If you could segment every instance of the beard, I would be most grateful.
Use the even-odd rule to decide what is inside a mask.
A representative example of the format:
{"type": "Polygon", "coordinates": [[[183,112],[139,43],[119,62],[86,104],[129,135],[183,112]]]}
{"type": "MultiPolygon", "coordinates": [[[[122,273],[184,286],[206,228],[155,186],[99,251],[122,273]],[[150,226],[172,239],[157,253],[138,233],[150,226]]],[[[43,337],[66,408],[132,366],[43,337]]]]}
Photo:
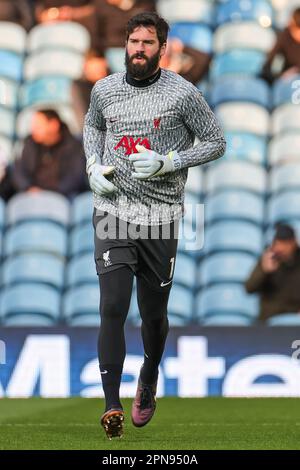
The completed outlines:
{"type": "Polygon", "coordinates": [[[150,58],[146,57],[143,53],[137,53],[129,56],[126,49],[125,59],[125,63],[127,72],[134,78],[139,79],[145,79],[149,77],[154,74],[157,69],[159,65],[160,57],[160,50],[154,55],[150,58]],[[134,58],[144,58],[145,60],[144,64],[137,63],[133,63],[134,58]]]}

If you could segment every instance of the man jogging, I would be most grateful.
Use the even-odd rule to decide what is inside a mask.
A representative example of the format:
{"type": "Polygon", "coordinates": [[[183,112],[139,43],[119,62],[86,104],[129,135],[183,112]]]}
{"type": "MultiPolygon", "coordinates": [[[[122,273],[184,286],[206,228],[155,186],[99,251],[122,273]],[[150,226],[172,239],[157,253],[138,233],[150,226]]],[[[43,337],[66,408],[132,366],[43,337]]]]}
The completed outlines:
{"type": "Polygon", "coordinates": [[[132,17],[127,26],[126,49],[126,72],[113,74],[97,82],[93,89],[84,128],[84,142],[90,186],[94,194],[95,261],[100,285],[100,307],[101,323],[98,346],[100,370],[106,405],[101,421],[108,437],[122,436],[124,415],[119,395],[119,391],[125,354],[124,326],[130,303],[134,275],[137,282],[137,299],[142,322],[141,330],[144,348],[144,361],[140,373],[136,395],[132,407],[132,423],[139,428],[148,423],[154,414],[156,404],[155,399],[159,365],[163,352],[168,331],[167,307],[176,258],[178,221],[183,215],[184,186],[187,178],[188,168],[219,158],[225,153],[225,143],[223,134],[212,112],[198,89],[175,73],[159,68],[160,58],[164,55],[169,27],[165,20],[154,13],[143,13],[132,17]],[[193,147],[195,136],[199,138],[199,143],[193,147]],[[137,237],[138,233],[146,235],[137,237]]]}

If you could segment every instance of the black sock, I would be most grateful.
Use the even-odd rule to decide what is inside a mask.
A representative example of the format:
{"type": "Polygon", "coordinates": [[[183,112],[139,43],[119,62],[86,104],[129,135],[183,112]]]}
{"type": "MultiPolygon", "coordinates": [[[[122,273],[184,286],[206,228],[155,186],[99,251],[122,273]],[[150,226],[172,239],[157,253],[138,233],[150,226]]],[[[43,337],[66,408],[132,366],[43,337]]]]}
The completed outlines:
{"type": "Polygon", "coordinates": [[[120,400],[119,392],[121,380],[122,369],[122,365],[108,364],[103,364],[100,368],[103,389],[104,391],[106,403],[105,410],[106,411],[112,408],[122,408],[120,400]]]}

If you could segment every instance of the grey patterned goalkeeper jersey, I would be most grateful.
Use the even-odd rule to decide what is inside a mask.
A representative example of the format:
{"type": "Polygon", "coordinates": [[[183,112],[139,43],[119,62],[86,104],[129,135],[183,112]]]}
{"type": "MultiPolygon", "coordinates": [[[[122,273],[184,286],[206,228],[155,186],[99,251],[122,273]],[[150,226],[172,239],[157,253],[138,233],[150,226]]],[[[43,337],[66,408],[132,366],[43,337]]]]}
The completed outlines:
{"type": "Polygon", "coordinates": [[[94,203],[95,207],[135,224],[150,225],[164,224],[181,217],[183,213],[184,188],[189,168],[221,157],[225,150],[225,142],[223,134],[213,113],[198,89],[176,73],[162,69],[160,77],[155,83],[145,87],[136,87],[126,82],[126,72],[113,74],[97,82],[92,91],[89,109],[85,119],[84,132],[84,146],[88,166],[94,161],[104,165],[115,165],[114,175],[109,178],[117,188],[116,192],[104,197],[94,194],[94,203]],[[146,180],[138,180],[132,177],[133,166],[128,158],[130,154],[135,153],[137,143],[162,155],[177,150],[179,157],[176,163],[176,171],[146,180]],[[195,135],[200,142],[194,146],[195,135]]]}

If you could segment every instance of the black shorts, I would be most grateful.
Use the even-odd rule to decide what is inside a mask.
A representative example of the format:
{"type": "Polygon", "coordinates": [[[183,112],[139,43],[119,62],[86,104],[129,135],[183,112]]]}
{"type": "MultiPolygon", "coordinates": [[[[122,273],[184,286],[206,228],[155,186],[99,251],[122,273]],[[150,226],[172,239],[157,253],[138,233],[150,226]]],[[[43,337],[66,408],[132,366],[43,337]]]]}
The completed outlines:
{"type": "Polygon", "coordinates": [[[93,219],[93,224],[95,231],[94,239],[95,245],[95,259],[97,274],[102,274],[119,268],[125,265],[130,267],[138,277],[140,276],[156,290],[163,291],[171,287],[175,265],[178,237],[178,229],[179,225],[178,221],[158,226],[146,226],[130,224],[117,218],[106,212],[98,211],[94,208],[93,219]]]}

